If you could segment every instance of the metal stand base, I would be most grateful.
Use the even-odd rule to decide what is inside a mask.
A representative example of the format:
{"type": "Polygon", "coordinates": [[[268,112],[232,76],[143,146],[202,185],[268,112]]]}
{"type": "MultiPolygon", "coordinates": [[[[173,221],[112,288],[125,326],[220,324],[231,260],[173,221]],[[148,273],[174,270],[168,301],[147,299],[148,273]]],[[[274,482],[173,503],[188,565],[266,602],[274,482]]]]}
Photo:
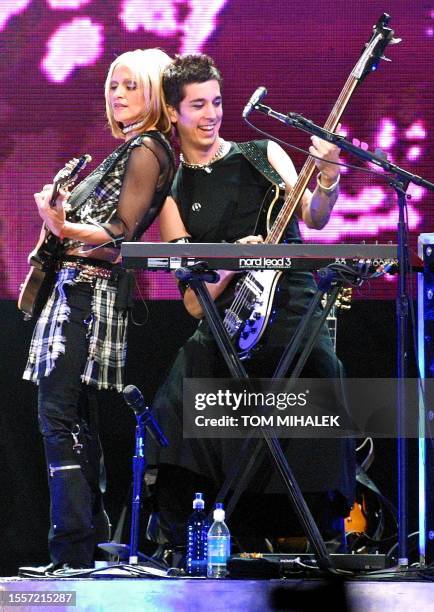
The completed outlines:
{"type": "MultiPolygon", "coordinates": [[[[263,440],[270,454],[276,469],[280,475],[288,494],[295,513],[311,545],[320,568],[329,572],[335,573],[331,560],[321,535],[299,487],[278,440],[272,430],[262,427],[263,440]]],[[[176,276],[183,281],[187,281],[197,297],[201,305],[208,323],[219,348],[233,378],[248,381],[249,377],[237,354],[204,283],[218,281],[218,275],[214,274],[211,279],[205,264],[195,264],[194,266],[181,268],[176,272],[176,276]]],[[[249,457],[247,465],[242,460],[228,476],[219,493],[217,499],[220,501],[226,497],[232,485],[241,472],[241,486],[236,487],[227,507],[228,514],[232,511],[246,484],[247,476],[251,473],[262,447],[256,440],[246,439],[240,450],[240,457],[249,457]]],[[[275,373],[274,378],[285,374],[299,350],[307,329],[311,326],[312,319],[318,304],[334,280],[334,274],[326,274],[311,303],[307,313],[303,317],[292,341],[285,351],[275,373]]],[[[290,384],[298,377],[314,345],[321,328],[335,300],[341,285],[338,283],[333,289],[322,315],[311,331],[289,381],[290,384]]]]}

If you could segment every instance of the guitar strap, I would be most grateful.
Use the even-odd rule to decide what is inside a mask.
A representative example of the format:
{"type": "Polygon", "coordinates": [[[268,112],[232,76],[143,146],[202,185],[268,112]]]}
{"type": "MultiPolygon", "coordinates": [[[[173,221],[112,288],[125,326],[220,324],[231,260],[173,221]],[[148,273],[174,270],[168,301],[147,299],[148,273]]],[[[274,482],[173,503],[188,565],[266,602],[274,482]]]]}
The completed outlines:
{"type": "MultiPolygon", "coordinates": [[[[255,140],[243,143],[238,143],[241,152],[250,164],[276,188],[276,195],[279,195],[279,191],[283,191],[285,194],[285,185],[281,177],[269,162],[265,152],[259,146],[255,140]]],[[[256,220],[254,233],[261,231],[257,228],[261,227],[262,206],[261,206],[256,220]]],[[[269,210],[271,212],[273,205],[272,204],[269,210]]]]}
{"type": "Polygon", "coordinates": [[[262,150],[255,141],[251,141],[243,143],[237,143],[241,152],[248,161],[252,165],[269,181],[280,188],[285,188],[284,183],[280,176],[270,163],[262,150]]]}
{"type": "MultiPolygon", "coordinates": [[[[118,161],[124,154],[127,149],[133,144],[136,139],[135,138],[124,143],[116,149],[87,177],[82,181],[77,186],[73,191],[68,201],[70,208],[70,212],[76,212],[93,193],[103,178],[111,171],[118,161]]],[[[139,138],[144,136],[149,137],[155,140],[160,144],[164,146],[168,153],[169,158],[173,159],[173,154],[169,144],[163,135],[159,133],[151,131],[152,132],[145,132],[138,137],[139,138]]]]}
{"type": "Polygon", "coordinates": [[[89,175],[77,185],[72,192],[68,202],[70,208],[70,212],[76,212],[82,205],[93,193],[102,179],[114,166],[118,160],[124,153],[132,143],[128,142],[123,144],[114,151],[89,175]]]}

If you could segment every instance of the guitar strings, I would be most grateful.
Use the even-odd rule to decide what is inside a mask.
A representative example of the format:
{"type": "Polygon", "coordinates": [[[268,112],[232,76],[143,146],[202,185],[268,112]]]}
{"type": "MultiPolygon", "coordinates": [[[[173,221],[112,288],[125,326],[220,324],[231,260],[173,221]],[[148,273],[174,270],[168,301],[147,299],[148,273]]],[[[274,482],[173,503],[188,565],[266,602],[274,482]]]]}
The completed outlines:
{"type": "Polygon", "coordinates": [[[231,314],[234,314],[237,318],[240,313],[243,307],[245,307],[245,301],[249,293],[252,293],[250,289],[247,286],[247,281],[254,277],[250,271],[239,281],[241,285],[240,289],[236,293],[235,297],[232,303],[226,312],[223,322],[228,332],[229,330],[230,323],[229,320],[231,314]]]}

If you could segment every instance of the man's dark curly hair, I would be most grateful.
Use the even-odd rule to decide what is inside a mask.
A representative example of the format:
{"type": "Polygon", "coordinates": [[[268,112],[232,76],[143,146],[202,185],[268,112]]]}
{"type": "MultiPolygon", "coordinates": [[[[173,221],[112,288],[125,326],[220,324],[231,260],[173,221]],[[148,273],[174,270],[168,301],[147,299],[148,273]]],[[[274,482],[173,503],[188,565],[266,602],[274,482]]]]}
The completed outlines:
{"type": "Polygon", "coordinates": [[[189,55],[176,56],[174,62],[165,69],[163,76],[163,88],[167,104],[179,111],[179,106],[185,95],[184,86],[193,83],[202,83],[211,80],[216,80],[221,84],[222,78],[220,73],[211,57],[204,54],[187,54],[189,55]]]}

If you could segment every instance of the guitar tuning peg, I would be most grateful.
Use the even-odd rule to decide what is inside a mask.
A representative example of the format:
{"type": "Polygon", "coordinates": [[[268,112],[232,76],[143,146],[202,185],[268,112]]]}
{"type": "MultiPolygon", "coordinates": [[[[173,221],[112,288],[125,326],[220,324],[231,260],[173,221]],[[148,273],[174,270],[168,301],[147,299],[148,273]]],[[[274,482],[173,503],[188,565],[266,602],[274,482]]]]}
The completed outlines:
{"type": "Polygon", "coordinates": [[[401,38],[392,38],[389,42],[389,44],[400,44],[398,43],[402,42],[402,39],[401,38]]]}
{"type": "Polygon", "coordinates": [[[391,59],[386,57],[383,54],[380,58],[380,59],[385,61],[389,62],[393,61],[391,59]]]}

